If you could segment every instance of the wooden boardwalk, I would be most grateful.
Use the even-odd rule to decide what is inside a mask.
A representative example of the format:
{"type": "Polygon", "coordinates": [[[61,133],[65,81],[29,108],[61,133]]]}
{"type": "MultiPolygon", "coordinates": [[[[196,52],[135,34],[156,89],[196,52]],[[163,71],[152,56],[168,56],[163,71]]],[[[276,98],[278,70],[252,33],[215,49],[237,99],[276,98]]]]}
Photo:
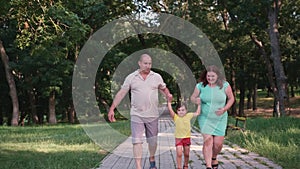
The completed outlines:
{"type": "MultiPolygon", "coordinates": [[[[257,154],[250,152],[235,145],[231,144],[224,144],[222,151],[218,157],[219,163],[219,168],[224,169],[282,169],[282,167],[278,165],[266,158],[262,157],[257,154]]],[[[176,153],[174,144],[174,124],[172,120],[167,116],[160,118],[159,129],[158,146],[156,154],[156,164],[158,169],[176,169],[176,153]]],[[[132,150],[131,137],[130,137],[121,144],[112,152],[101,161],[100,165],[97,169],[135,169],[135,162],[133,156],[132,150]]],[[[201,134],[196,130],[192,130],[192,135],[191,139],[192,143],[190,150],[190,158],[189,169],[205,169],[205,164],[202,153],[202,148],[203,140],[201,134]]],[[[146,141],[143,145],[143,157],[142,164],[144,169],[149,169],[150,165],[148,160],[149,156],[148,151],[147,144],[146,141]]]]}

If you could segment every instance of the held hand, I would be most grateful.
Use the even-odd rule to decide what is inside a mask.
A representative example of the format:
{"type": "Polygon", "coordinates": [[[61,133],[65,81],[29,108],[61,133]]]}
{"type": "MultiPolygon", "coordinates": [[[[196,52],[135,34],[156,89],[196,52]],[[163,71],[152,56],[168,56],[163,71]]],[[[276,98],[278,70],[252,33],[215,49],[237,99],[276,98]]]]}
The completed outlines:
{"type": "Polygon", "coordinates": [[[224,108],[219,108],[216,112],[215,111],[216,115],[220,116],[221,115],[225,112],[225,109],[224,108]]]}
{"type": "Polygon", "coordinates": [[[114,116],[114,111],[109,111],[108,116],[109,121],[111,122],[115,122],[116,120],[114,116]]]}
{"type": "Polygon", "coordinates": [[[171,102],[173,98],[172,94],[169,94],[167,97],[167,101],[170,102],[171,102]]]}
{"type": "Polygon", "coordinates": [[[196,98],[195,102],[198,106],[199,105],[201,104],[201,101],[199,97],[197,98],[196,98]]]}

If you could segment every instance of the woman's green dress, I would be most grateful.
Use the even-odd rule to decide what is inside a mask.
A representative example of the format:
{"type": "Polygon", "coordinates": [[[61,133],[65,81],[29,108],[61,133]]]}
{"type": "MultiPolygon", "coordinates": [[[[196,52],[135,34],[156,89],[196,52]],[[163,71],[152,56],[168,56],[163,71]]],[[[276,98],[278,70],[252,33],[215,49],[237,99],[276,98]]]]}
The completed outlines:
{"type": "Polygon", "coordinates": [[[223,108],[225,106],[227,97],[225,91],[229,84],[228,82],[224,82],[222,87],[221,90],[219,86],[211,87],[208,84],[204,87],[200,81],[196,86],[200,92],[201,106],[201,113],[198,117],[199,126],[200,126],[201,133],[206,134],[208,134],[218,136],[225,136],[225,130],[226,132],[228,114],[227,111],[223,114],[219,116],[215,113],[219,108],[223,108]]]}

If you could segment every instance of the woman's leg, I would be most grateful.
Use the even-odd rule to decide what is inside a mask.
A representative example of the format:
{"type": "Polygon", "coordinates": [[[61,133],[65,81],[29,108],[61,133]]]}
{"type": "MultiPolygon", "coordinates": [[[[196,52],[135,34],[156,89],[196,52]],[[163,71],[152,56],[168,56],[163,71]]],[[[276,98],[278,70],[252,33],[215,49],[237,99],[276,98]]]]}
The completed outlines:
{"type": "Polygon", "coordinates": [[[224,136],[213,136],[213,144],[212,151],[213,149],[212,156],[212,165],[216,167],[217,168],[218,161],[217,159],[217,155],[221,152],[223,145],[224,140],[224,136]]]}
{"type": "Polygon", "coordinates": [[[204,134],[203,135],[204,142],[203,145],[203,153],[204,159],[206,163],[206,167],[211,167],[212,158],[213,152],[212,153],[213,143],[213,137],[212,135],[204,134]]]}

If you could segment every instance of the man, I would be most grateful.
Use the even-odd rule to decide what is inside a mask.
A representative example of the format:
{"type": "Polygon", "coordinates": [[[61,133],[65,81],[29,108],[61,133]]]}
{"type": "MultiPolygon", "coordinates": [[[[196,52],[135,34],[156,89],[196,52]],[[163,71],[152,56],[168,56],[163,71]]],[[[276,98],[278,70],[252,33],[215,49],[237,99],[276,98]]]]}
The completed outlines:
{"type": "Polygon", "coordinates": [[[142,54],[139,61],[138,60],[139,69],[132,73],[127,76],[121,88],[116,95],[110,108],[108,115],[109,120],[113,122],[115,121],[114,114],[114,110],[128,92],[130,89],[131,93],[131,107],[130,111],[131,123],[132,140],[133,146],[133,152],[135,159],[136,165],[136,169],[142,169],[141,165],[142,153],[143,133],[145,132],[148,144],[148,147],[150,155],[149,161],[150,163],[150,169],[156,169],[155,162],[155,157],[154,157],[157,147],[158,121],[159,114],[158,109],[158,91],[160,90],[167,98],[172,97],[163,80],[161,76],[157,73],[151,71],[152,63],[151,57],[147,54],[142,54]]]}

